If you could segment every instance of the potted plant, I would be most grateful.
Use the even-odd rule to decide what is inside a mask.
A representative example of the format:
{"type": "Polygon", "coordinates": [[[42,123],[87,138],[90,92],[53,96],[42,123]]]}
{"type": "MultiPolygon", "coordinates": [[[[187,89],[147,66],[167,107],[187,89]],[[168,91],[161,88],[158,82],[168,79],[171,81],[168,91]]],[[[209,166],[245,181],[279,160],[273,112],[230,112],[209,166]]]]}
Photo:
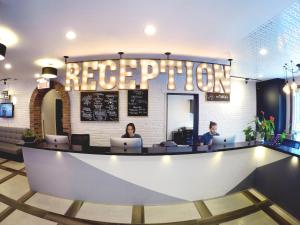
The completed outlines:
{"type": "Polygon", "coordinates": [[[29,142],[34,142],[36,137],[36,136],[33,130],[29,129],[26,129],[23,134],[23,140],[28,143],[29,142]]]}
{"type": "Polygon", "coordinates": [[[264,115],[265,114],[264,111],[260,111],[261,117],[262,118],[256,117],[255,121],[257,128],[257,132],[260,136],[261,141],[263,141],[265,139],[266,141],[270,141],[274,135],[275,125],[274,123],[275,119],[273,116],[270,116],[269,119],[266,119],[264,115]]]}
{"type": "Polygon", "coordinates": [[[243,133],[244,131],[246,141],[249,142],[255,140],[256,140],[256,131],[252,128],[253,127],[249,125],[248,127],[243,130],[243,133]]]}

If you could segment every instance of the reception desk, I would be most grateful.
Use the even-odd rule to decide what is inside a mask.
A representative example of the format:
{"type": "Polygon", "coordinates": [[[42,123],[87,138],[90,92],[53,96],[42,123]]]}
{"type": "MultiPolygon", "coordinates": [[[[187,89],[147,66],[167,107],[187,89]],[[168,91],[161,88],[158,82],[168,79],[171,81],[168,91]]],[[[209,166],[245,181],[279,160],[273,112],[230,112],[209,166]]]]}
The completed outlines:
{"type": "Polygon", "coordinates": [[[31,190],[64,198],[111,204],[129,204],[133,205],[140,204],[144,205],[177,203],[217,197],[243,188],[253,182],[251,176],[255,170],[292,157],[289,153],[279,149],[273,149],[253,143],[239,143],[210,147],[205,146],[165,147],[155,146],[151,148],[144,148],[139,152],[129,149],[112,149],[108,147],[90,147],[84,150],[74,146],[48,145],[44,143],[27,145],[23,147],[24,160],[31,190]]]}

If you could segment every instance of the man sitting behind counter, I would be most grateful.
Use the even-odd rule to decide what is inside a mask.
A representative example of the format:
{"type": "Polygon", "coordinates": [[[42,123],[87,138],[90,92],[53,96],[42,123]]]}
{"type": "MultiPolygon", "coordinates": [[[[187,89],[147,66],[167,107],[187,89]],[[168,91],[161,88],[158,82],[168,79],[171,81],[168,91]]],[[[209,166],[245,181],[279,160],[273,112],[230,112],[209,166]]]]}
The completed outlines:
{"type": "Polygon", "coordinates": [[[217,123],[212,121],[210,121],[209,128],[209,132],[206,133],[201,136],[200,141],[200,145],[212,145],[213,137],[214,136],[219,136],[219,133],[217,133],[217,123]]]}

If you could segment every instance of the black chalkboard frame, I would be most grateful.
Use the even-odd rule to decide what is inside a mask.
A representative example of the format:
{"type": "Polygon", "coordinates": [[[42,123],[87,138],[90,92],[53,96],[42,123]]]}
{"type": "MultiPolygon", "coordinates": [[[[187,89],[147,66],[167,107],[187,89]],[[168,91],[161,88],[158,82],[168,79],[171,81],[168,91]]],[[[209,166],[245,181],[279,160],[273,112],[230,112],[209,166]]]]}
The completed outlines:
{"type": "Polygon", "coordinates": [[[130,117],[149,117],[149,90],[147,89],[136,89],[132,90],[128,90],[127,93],[127,116],[130,117]],[[145,115],[130,115],[129,110],[129,92],[131,91],[140,91],[147,92],[147,114],[145,115]]]}
{"type": "Polygon", "coordinates": [[[83,122],[119,122],[120,118],[120,112],[119,114],[120,104],[120,96],[119,91],[81,91],[80,94],[80,121],[83,122]],[[91,94],[98,93],[103,93],[107,94],[111,93],[115,93],[117,96],[118,105],[117,106],[117,115],[118,119],[116,120],[83,120],[82,117],[81,113],[82,109],[82,93],[87,93],[91,94]]]}

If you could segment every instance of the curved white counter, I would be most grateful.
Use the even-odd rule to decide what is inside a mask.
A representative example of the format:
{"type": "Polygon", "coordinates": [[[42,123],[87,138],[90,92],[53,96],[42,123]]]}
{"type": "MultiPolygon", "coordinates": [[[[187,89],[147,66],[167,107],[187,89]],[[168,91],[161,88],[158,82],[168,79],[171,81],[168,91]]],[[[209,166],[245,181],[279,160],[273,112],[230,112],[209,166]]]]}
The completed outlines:
{"type": "Polygon", "coordinates": [[[166,155],[120,155],[98,154],[88,154],[23,147],[24,160],[31,190],[64,198],[111,204],[128,204],[132,205],[141,204],[145,205],[158,204],[168,204],[212,198],[224,195],[231,191],[257,168],[292,156],[261,146],[240,149],[194,154],[166,155]]]}

